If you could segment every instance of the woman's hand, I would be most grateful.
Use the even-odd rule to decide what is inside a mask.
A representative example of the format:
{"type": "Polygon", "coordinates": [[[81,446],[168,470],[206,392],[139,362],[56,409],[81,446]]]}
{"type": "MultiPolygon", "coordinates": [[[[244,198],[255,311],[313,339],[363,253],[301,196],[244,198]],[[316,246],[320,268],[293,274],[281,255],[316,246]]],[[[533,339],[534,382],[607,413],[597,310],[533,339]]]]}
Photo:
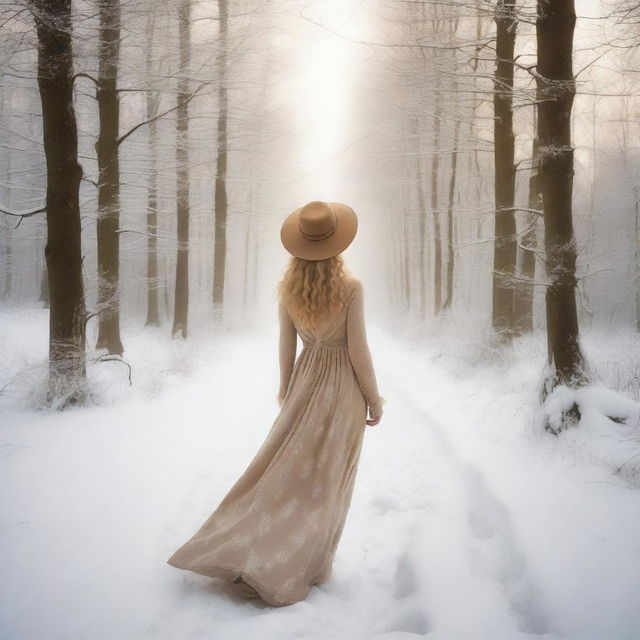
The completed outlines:
{"type": "Polygon", "coordinates": [[[377,417],[369,419],[366,420],[366,424],[369,426],[373,426],[377,425],[380,421],[381,420],[381,416],[377,416],[377,417]]]}
{"type": "Polygon", "coordinates": [[[366,420],[366,424],[369,426],[373,426],[377,425],[380,421],[382,417],[383,413],[382,405],[386,402],[383,397],[379,397],[375,402],[368,404],[369,419],[366,420]]]}

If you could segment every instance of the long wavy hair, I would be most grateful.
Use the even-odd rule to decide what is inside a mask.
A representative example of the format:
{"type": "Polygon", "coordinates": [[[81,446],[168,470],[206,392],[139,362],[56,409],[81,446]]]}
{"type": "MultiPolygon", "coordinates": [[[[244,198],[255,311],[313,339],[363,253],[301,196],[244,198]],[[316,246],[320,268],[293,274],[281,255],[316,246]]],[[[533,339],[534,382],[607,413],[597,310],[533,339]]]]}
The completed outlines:
{"type": "Polygon", "coordinates": [[[341,256],[339,255],[323,260],[306,260],[291,256],[282,279],[277,286],[277,292],[280,300],[284,302],[289,313],[299,326],[312,332],[319,327],[341,309],[347,294],[347,283],[352,277],[348,271],[341,256]]]}

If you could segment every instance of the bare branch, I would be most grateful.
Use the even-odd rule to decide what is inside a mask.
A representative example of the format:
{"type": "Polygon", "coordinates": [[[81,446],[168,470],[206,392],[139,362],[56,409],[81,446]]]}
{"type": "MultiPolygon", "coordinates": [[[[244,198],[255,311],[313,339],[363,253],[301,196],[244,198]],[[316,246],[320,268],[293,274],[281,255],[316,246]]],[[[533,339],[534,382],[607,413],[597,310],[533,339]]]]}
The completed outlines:
{"type": "Polygon", "coordinates": [[[46,205],[34,210],[26,212],[14,212],[7,209],[0,205],[0,213],[11,216],[16,217],[23,218],[30,217],[39,213],[46,211],[46,205]]]}
{"type": "Polygon", "coordinates": [[[102,362],[108,362],[112,361],[119,362],[125,365],[128,369],[128,376],[129,384],[132,385],[132,368],[130,364],[119,356],[111,354],[105,354],[100,356],[92,361],[93,363],[102,362]]]}
{"type": "Polygon", "coordinates": [[[74,75],[72,79],[74,81],[78,78],[86,78],[92,81],[97,86],[99,86],[99,82],[96,78],[85,72],[79,72],[74,75]]]}
{"type": "Polygon", "coordinates": [[[180,102],[165,111],[137,124],[126,133],[119,137],[117,141],[118,146],[137,130],[143,126],[158,120],[170,113],[176,110],[183,105],[189,103],[200,91],[203,87],[209,84],[208,82],[203,82],[193,91],[187,99],[180,102]]]}

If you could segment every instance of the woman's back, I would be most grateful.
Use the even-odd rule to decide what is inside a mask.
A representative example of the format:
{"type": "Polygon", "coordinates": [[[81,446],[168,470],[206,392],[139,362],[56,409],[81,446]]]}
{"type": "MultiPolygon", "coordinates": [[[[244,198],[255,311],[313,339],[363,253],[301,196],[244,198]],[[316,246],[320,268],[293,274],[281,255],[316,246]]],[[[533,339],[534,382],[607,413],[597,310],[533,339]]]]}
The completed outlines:
{"type": "Polygon", "coordinates": [[[347,290],[343,307],[331,317],[316,332],[300,326],[291,317],[282,301],[280,302],[279,313],[281,329],[280,347],[281,381],[279,398],[285,398],[294,366],[298,334],[302,340],[303,348],[299,359],[306,359],[307,351],[328,350],[342,350],[346,352],[372,417],[381,416],[384,399],[379,395],[376,377],[367,338],[364,316],[364,293],[362,284],[357,278],[350,278],[347,282],[347,290]]]}

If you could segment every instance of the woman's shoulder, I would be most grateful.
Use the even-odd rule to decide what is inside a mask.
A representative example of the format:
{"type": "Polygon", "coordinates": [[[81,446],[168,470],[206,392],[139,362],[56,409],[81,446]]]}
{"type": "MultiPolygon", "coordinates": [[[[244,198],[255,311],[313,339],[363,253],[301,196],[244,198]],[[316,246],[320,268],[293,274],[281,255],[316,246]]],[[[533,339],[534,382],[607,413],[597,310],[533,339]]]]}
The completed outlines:
{"type": "Polygon", "coordinates": [[[363,290],[363,286],[360,280],[354,277],[352,277],[348,280],[347,285],[348,295],[348,299],[351,300],[357,295],[361,294],[363,290]]]}

